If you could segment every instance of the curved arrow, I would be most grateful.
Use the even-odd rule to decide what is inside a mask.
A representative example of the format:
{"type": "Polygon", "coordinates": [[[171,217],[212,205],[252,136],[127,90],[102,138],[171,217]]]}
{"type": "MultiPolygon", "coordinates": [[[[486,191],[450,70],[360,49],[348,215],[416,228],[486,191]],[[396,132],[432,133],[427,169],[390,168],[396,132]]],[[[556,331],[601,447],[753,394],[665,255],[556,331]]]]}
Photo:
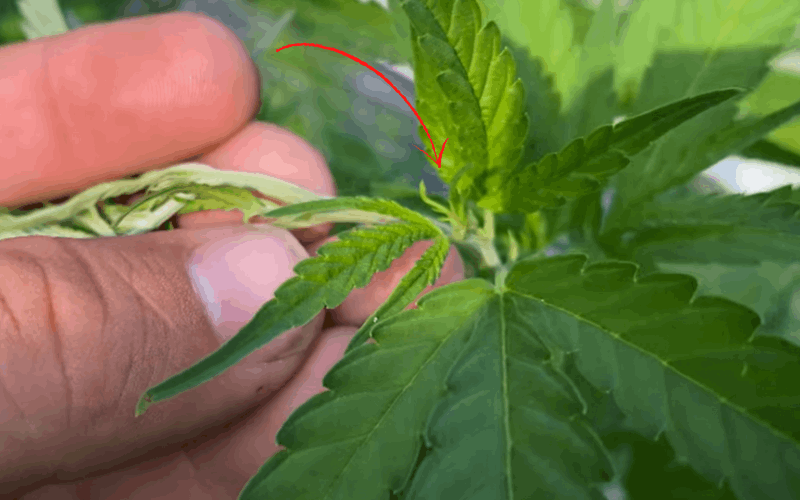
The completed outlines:
{"type": "MultiPolygon", "coordinates": [[[[426,126],[414,108],[402,93],[379,71],[369,64],[354,56],[343,51],[327,46],[311,43],[296,43],[277,48],[276,53],[286,48],[298,46],[309,46],[316,47],[336,52],[368,68],[377,74],[401,96],[411,109],[422,125],[431,143],[433,153],[436,154],[436,149],[430,134],[426,126]]],[[[446,138],[436,160],[427,153],[415,145],[414,146],[421,151],[436,164],[439,169],[441,165],[442,156],[447,140],[446,138]]]]}

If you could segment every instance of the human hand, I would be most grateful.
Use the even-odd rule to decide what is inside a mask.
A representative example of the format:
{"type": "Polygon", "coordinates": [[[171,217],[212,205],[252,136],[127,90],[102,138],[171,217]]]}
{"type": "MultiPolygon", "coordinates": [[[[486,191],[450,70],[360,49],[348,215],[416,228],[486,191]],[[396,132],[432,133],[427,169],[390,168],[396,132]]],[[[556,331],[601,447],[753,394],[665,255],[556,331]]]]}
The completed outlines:
{"type": "MultiPolygon", "coordinates": [[[[361,318],[374,312],[351,295],[340,307],[347,311],[335,321],[324,313],[272,341],[208,383],[152,407],[139,419],[133,416],[137,400],[146,389],[191,366],[237,332],[289,277],[295,264],[308,256],[328,233],[330,224],[289,232],[263,224],[242,226],[241,213],[216,210],[178,216],[177,229],[134,236],[83,240],[37,236],[0,240],[0,498],[23,498],[27,500],[236,498],[243,485],[277,449],[274,435],[291,412],[322,389],[321,378],[340,359],[361,318]]],[[[61,35],[0,47],[0,206],[13,207],[75,193],[93,185],[192,158],[219,169],[268,173],[321,194],[335,195],[335,184],[322,156],[306,142],[277,126],[249,121],[259,108],[260,78],[244,47],[227,28],[206,16],[189,13],[170,13],[89,26],[61,35]]],[[[431,241],[417,243],[360,292],[381,302],[431,241]]],[[[463,278],[463,265],[453,247],[436,286],[463,278]]]]}

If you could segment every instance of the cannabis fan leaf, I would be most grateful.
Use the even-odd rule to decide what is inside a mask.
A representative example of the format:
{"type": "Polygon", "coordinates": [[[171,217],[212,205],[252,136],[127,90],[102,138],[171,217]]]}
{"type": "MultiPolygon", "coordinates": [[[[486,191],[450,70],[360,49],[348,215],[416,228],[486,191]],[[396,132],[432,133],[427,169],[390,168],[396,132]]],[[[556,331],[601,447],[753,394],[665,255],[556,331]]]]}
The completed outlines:
{"type": "MultiPolygon", "coordinates": [[[[367,146],[336,116],[351,105],[323,66],[302,69],[305,97],[326,95],[339,102],[322,104],[330,121],[303,122],[321,113],[294,112],[298,96],[286,101],[287,82],[264,86],[271,116],[310,139],[327,126],[329,162],[339,185],[362,196],[382,189],[391,198],[325,197],[268,175],[221,171],[201,164],[185,164],[95,186],[64,202],[33,210],[0,208],[0,239],[37,235],[78,238],[131,236],[160,229],[172,216],[211,209],[240,210],[244,225],[258,215],[287,230],[336,221],[356,224],[302,262],[245,326],[215,352],[143,393],[134,413],[203,384],[293,327],[307,324],[324,309],[335,308],[418,241],[433,240],[385,300],[356,331],[342,358],[322,380],[326,391],[311,398],[290,416],[275,438],[283,449],[269,458],[241,491],[240,500],[604,499],[611,484],[632,499],[700,496],[722,500],[787,500],[800,498],[800,326],[796,311],[800,282],[800,191],[787,186],[754,195],[705,194],[691,183],[696,175],[734,153],[800,166],[797,75],[777,74],[774,58],[800,46],[800,2],[780,0],[640,0],[633,2],[550,0],[505,0],[484,5],[478,0],[391,0],[392,12],[361,2],[302,0],[309,12],[288,10],[296,3],[282,0],[276,6],[286,14],[276,30],[292,42],[340,41],[343,49],[400,62],[412,54],[417,109],[436,145],[448,139],[438,174],[449,186],[449,198],[385,183],[367,146]],[[406,310],[439,275],[454,243],[467,265],[466,278],[431,291],[406,310]],[[144,190],[140,200],[127,205],[114,199],[144,190]],[[409,23],[408,46],[393,48],[409,23]]],[[[293,75],[306,56],[274,63],[273,77],[293,75]]],[[[24,8],[24,15],[57,20],[53,13],[24,8]]],[[[54,32],[29,20],[31,37],[54,32]]]]}
{"type": "Polygon", "coordinates": [[[432,292],[418,302],[419,307],[378,323],[371,333],[377,344],[365,344],[352,350],[328,374],[322,383],[331,390],[314,397],[295,412],[278,434],[277,443],[287,447],[267,462],[242,492],[242,500],[278,496],[313,499],[355,498],[378,499],[393,491],[407,498],[531,498],[567,492],[575,498],[603,498],[594,486],[614,474],[609,459],[594,434],[580,418],[583,408],[575,389],[566,377],[551,365],[549,353],[532,329],[538,325],[525,307],[519,307],[484,280],[467,280],[432,292]],[[425,456],[412,479],[411,469],[421,451],[425,456]],[[310,463],[319,473],[310,478],[305,474],[310,463]],[[437,404],[445,387],[448,396],[437,404]]]}
{"type": "MultiPolygon", "coordinates": [[[[275,292],[275,298],[264,304],[245,327],[216,351],[194,365],[150,389],[140,399],[136,411],[137,415],[142,414],[150,404],[169,398],[209,380],[234,365],[250,353],[291,328],[309,323],[324,307],[333,308],[342,303],[352,289],[365,286],[376,272],[383,271],[411,245],[420,240],[441,237],[441,231],[429,224],[394,223],[375,228],[356,228],[340,234],[340,240],[323,245],[318,251],[318,256],[300,262],[293,270],[298,275],[283,283],[275,292]]],[[[439,269],[430,274],[435,278],[439,269]]]]}
{"type": "Polygon", "coordinates": [[[601,262],[586,266],[586,258],[580,255],[521,261],[510,271],[505,283],[510,295],[536,319],[536,331],[546,342],[575,355],[580,372],[597,388],[611,392],[628,417],[630,426],[651,439],[665,432],[681,463],[687,463],[713,481],[727,480],[736,494],[743,498],[793,498],[800,495],[800,482],[793,470],[800,461],[800,387],[796,383],[800,374],[800,349],[780,339],[751,336],[760,319],[753,311],[725,299],[705,297],[693,299],[697,280],[685,275],[655,274],[636,280],[636,265],[623,262],[601,262]]]}

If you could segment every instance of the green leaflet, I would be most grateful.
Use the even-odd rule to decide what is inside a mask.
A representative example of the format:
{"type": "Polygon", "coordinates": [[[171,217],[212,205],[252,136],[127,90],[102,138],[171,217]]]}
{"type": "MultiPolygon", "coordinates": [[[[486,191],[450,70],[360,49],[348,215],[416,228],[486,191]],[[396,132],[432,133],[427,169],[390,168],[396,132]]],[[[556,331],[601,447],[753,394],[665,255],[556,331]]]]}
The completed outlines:
{"type": "MultiPolygon", "coordinates": [[[[769,60],[780,53],[784,45],[789,41],[800,18],[800,3],[777,0],[705,0],[699,1],[671,0],[678,2],[676,25],[658,45],[655,56],[644,77],[638,99],[631,107],[630,112],[639,112],[674,100],[692,96],[719,87],[755,88],[767,74],[769,60]]],[[[702,148],[705,142],[733,119],[737,111],[735,103],[729,103],[686,123],[671,133],[650,150],[642,153],[614,180],[617,193],[610,217],[614,219],[622,210],[633,210],[632,206],[670,187],[680,184],[711,164],[699,166],[691,161],[695,150],[702,148]]]]}
{"type": "MultiPolygon", "coordinates": [[[[528,120],[524,113],[525,96],[522,82],[516,76],[515,64],[508,49],[500,50],[500,32],[492,21],[483,26],[480,5],[474,0],[403,0],[402,5],[409,18],[411,25],[418,112],[424,121],[437,148],[447,139],[447,144],[438,173],[445,182],[451,182],[458,171],[471,165],[476,168],[462,179],[467,187],[481,172],[511,168],[517,163],[528,128],[528,120]]],[[[438,152],[430,150],[426,141],[426,153],[435,158],[438,152]]],[[[427,139],[424,129],[420,128],[420,138],[427,139]]]]}
{"type": "Polygon", "coordinates": [[[429,224],[423,225],[400,223],[373,228],[357,228],[338,234],[340,240],[323,245],[318,251],[318,256],[301,261],[294,268],[296,276],[283,283],[275,292],[275,298],[263,305],[249,323],[217,350],[185,370],[151,388],[140,398],[136,410],[136,416],[143,414],[149,405],[172,397],[210,380],[290,328],[306,324],[324,308],[333,308],[341,304],[353,289],[365,287],[375,273],[387,269],[393,260],[401,256],[406,249],[419,240],[441,237],[442,232],[429,224]]]}
{"type": "Polygon", "coordinates": [[[435,240],[433,245],[427,249],[413,267],[401,280],[399,284],[383,304],[372,314],[368,318],[348,344],[346,353],[362,344],[371,337],[371,333],[377,322],[400,312],[414,300],[428,285],[432,285],[438,277],[451,246],[447,238],[440,237],[435,240]]]}
{"type": "Polygon", "coordinates": [[[631,211],[614,232],[604,233],[602,242],[622,259],[636,256],[638,262],[647,262],[653,258],[670,260],[755,265],[765,261],[790,263],[796,261],[800,246],[800,192],[787,185],[769,192],[747,195],[689,195],[674,201],[654,201],[641,204],[636,211],[631,211]]]}
{"type": "Polygon", "coordinates": [[[622,30],[622,34],[615,51],[617,56],[614,79],[615,90],[623,102],[628,102],[634,99],[639,92],[642,78],[653,58],[658,46],[658,42],[675,22],[676,4],[675,0],[651,1],[644,0],[636,3],[632,6],[633,12],[622,30]]]}
{"type": "Polygon", "coordinates": [[[729,89],[711,92],[670,104],[614,125],[608,125],[598,128],[587,137],[575,139],[558,154],[550,153],[536,163],[515,170],[511,176],[495,175],[489,179],[489,194],[479,201],[479,206],[493,211],[512,212],[533,212],[542,207],[563,205],[566,197],[577,197],[598,189],[602,181],[625,167],[630,161],[629,157],[635,155],[672,129],[703,112],[741,93],[738,89],[729,89]]]}
{"type": "Polygon", "coordinates": [[[583,404],[569,380],[549,363],[549,355],[534,331],[539,327],[525,309],[511,307],[510,297],[483,280],[473,279],[444,286],[420,299],[417,310],[403,312],[374,326],[375,344],[364,344],[352,350],[328,373],[322,383],[331,390],[315,396],[291,415],[278,434],[277,443],[286,447],[263,466],[241,494],[240,500],[277,497],[299,499],[385,499],[389,490],[401,498],[459,499],[566,498],[603,499],[593,483],[605,481],[613,472],[600,442],[582,421],[583,404]],[[415,473],[413,467],[421,451],[425,455],[415,473]]]}
{"type": "MultiPolygon", "coordinates": [[[[526,51],[534,59],[541,61],[544,72],[554,76],[554,84],[561,100],[568,106],[574,98],[574,94],[579,88],[579,70],[581,55],[575,39],[575,21],[562,0],[541,0],[537,1],[515,0],[497,0],[487,3],[488,17],[496,21],[503,33],[526,51]]],[[[531,125],[535,128],[533,119],[530,115],[531,125]]],[[[528,80],[523,80],[527,90],[528,80]]]]}
{"type": "Polygon", "coordinates": [[[419,315],[419,311],[406,311],[382,323],[372,332],[377,344],[363,344],[347,354],[323,379],[323,385],[331,390],[313,397],[292,414],[278,433],[276,442],[287,448],[273,456],[248,483],[240,495],[240,500],[279,497],[283,498],[325,500],[336,498],[365,500],[386,498],[388,489],[397,490],[401,488],[422,444],[420,437],[431,408],[439,397],[448,371],[464,349],[467,337],[452,318],[468,317],[470,312],[492,298],[492,288],[486,281],[471,280],[452,284],[426,295],[418,304],[431,314],[439,313],[437,328],[409,328],[402,323],[394,327],[397,318],[419,315]],[[460,291],[447,295],[442,301],[440,291],[446,288],[460,291]],[[447,300],[455,295],[459,301],[447,300]]]}
{"type": "Polygon", "coordinates": [[[677,200],[646,202],[629,215],[619,233],[603,235],[604,246],[617,258],[634,259],[643,266],[643,271],[678,272],[694,276],[700,283],[699,294],[715,294],[748,306],[758,313],[762,320],[758,333],[781,337],[800,345],[800,324],[794,312],[794,293],[799,283],[797,257],[800,251],[800,191],[785,186],[770,192],[751,195],[704,196],[694,195],[677,200]]]}
{"type": "Polygon", "coordinates": [[[542,61],[531,57],[528,50],[523,47],[516,46],[512,43],[508,47],[512,54],[517,67],[517,73],[524,83],[526,100],[526,112],[530,123],[522,154],[519,162],[528,164],[538,160],[546,154],[560,149],[566,142],[565,124],[559,113],[560,107],[560,98],[554,87],[553,76],[545,71],[542,61]]]}
{"type": "Polygon", "coordinates": [[[756,159],[800,168],[800,154],[799,154],[769,140],[762,139],[739,151],[742,156],[752,159],[756,159]]]}
{"type": "Polygon", "coordinates": [[[245,221],[276,204],[256,197],[247,190],[252,189],[284,203],[294,203],[326,198],[291,183],[262,174],[224,171],[199,163],[185,163],[160,170],[149,171],[134,179],[123,179],[99,184],[73,196],[65,202],[19,215],[13,215],[7,211],[0,211],[0,239],[35,234],[66,237],[87,237],[141,234],[155,229],[173,215],[211,209],[239,209],[243,211],[245,221]],[[144,198],[131,208],[108,204],[99,210],[96,203],[122,195],[135,193],[146,188],[144,198]],[[86,228],[87,236],[71,235],[59,227],[66,224],[75,224],[86,228]]]}
{"type": "MultiPolygon", "coordinates": [[[[648,185],[669,187],[686,182],[698,173],[728,156],[737,152],[756,142],[770,132],[800,115],[800,101],[791,105],[762,117],[747,117],[737,121],[729,122],[723,126],[716,125],[711,132],[696,129],[697,137],[702,137],[702,141],[692,143],[691,149],[688,145],[680,146],[672,142],[678,148],[662,155],[674,160],[670,163],[678,168],[654,170],[648,181],[648,185]]],[[[609,217],[609,227],[617,226],[619,220],[639,210],[624,210],[621,202],[612,207],[612,213],[609,217]]],[[[648,192],[646,187],[641,187],[636,199],[641,203],[653,195],[654,191],[648,192]]],[[[732,113],[734,109],[721,106],[718,111],[724,114],[732,113]]],[[[668,137],[665,141],[671,141],[668,137]]]]}
{"type": "Polygon", "coordinates": [[[800,349],[779,339],[751,336],[760,320],[750,309],[721,298],[700,297],[692,300],[698,283],[690,276],[658,274],[635,280],[636,264],[621,262],[603,262],[587,266],[585,255],[571,255],[516,262],[504,283],[516,306],[536,319],[538,336],[565,351],[574,353],[579,371],[600,391],[612,391],[619,407],[627,414],[630,426],[646,436],[656,437],[665,432],[681,463],[688,463],[712,482],[728,481],[737,496],[744,500],[800,497],[800,486],[796,474],[800,460],[800,419],[796,418],[800,397],[800,349]]]}
{"type": "Polygon", "coordinates": [[[278,208],[263,214],[266,218],[276,218],[271,224],[281,227],[288,228],[306,227],[325,222],[377,222],[381,223],[399,219],[412,223],[422,225],[430,225],[434,222],[419,213],[402,206],[394,201],[379,198],[357,197],[339,197],[334,199],[320,200],[296,204],[278,208]],[[378,214],[388,216],[379,218],[373,215],[378,214]]]}
{"type": "MultiPolygon", "coordinates": [[[[773,64],[773,70],[766,76],[761,84],[743,102],[741,108],[750,115],[761,116],[771,113],[787,105],[800,99],[800,70],[796,69],[792,72],[775,68],[773,64]]],[[[767,138],[776,145],[794,154],[795,158],[800,156],[800,121],[793,121],[771,132],[767,138]]],[[[800,165],[799,161],[795,160],[791,162],[781,161],[791,165],[800,165]]]]}

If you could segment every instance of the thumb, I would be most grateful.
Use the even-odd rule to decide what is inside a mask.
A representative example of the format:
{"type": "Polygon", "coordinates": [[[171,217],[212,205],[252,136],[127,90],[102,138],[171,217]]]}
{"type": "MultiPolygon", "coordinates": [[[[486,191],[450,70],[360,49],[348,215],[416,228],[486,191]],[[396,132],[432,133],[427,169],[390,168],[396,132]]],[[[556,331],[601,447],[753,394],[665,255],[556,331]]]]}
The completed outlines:
{"type": "Polygon", "coordinates": [[[205,428],[229,421],[279,389],[302,364],[304,353],[322,329],[323,312],[305,326],[290,330],[209,382],[150,408],[143,416],[134,419],[135,405],[143,392],[208,355],[244,326],[285,280],[293,276],[292,267],[309,255],[289,232],[265,224],[244,226],[155,232],[136,236],[81,240],[35,236],[0,241],[0,415],[0,492],[10,483],[17,487],[56,480],[72,480],[90,473],[110,470],[131,459],[168,453],[173,445],[193,438],[205,428]]]}

